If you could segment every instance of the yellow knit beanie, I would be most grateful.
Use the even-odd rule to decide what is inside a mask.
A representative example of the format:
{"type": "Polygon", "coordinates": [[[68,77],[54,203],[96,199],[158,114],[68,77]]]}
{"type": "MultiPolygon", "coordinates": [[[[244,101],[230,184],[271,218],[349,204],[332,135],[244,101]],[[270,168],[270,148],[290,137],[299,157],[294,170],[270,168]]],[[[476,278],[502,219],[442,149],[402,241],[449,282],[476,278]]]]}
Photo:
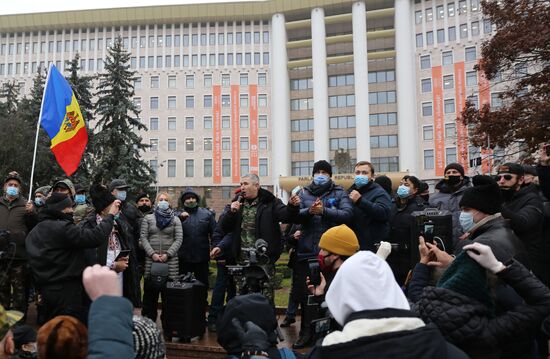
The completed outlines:
{"type": "Polygon", "coordinates": [[[359,250],[359,245],[358,240],[354,232],[349,227],[344,224],[328,229],[321,237],[319,247],[331,253],[344,256],[351,256],[359,250]]]}

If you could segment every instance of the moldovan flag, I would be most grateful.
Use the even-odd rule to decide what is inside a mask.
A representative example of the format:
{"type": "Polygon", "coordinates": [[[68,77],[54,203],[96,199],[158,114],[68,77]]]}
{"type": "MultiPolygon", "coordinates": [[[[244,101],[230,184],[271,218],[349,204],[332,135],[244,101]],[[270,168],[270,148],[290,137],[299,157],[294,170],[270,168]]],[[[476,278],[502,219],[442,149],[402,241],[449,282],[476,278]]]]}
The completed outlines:
{"type": "Polygon", "coordinates": [[[42,102],[40,122],[42,126],[47,133],[51,140],[51,149],[55,156],[60,166],[69,177],[76,171],[88,141],[87,129],[78,104],[74,94],[70,86],[66,80],[53,64],[51,64],[47,78],[42,102]]]}

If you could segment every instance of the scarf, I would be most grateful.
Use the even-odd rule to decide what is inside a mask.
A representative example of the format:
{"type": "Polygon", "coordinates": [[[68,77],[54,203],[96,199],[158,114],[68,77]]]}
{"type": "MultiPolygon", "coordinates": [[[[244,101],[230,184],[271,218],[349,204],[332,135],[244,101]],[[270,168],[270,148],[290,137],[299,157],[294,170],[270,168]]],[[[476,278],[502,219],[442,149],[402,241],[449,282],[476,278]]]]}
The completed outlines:
{"type": "Polygon", "coordinates": [[[154,212],[156,221],[156,226],[161,230],[162,230],[169,226],[172,222],[174,217],[174,213],[172,209],[171,208],[165,209],[167,210],[162,210],[157,207],[154,212]]]}
{"type": "Polygon", "coordinates": [[[313,182],[308,186],[309,190],[314,196],[318,197],[328,191],[331,187],[333,183],[331,179],[328,182],[322,185],[317,185],[313,182]]]}

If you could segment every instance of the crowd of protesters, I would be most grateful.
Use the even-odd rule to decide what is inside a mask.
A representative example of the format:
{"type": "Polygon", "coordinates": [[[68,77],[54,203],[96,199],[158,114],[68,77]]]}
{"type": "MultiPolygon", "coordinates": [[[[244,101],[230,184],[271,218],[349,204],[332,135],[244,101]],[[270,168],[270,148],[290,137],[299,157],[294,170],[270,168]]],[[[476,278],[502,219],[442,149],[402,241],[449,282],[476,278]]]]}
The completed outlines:
{"type": "Polygon", "coordinates": [[[347,189],[333,182],[331,164],[322,160],[314,163],[311,185],[291,191],[287,205],[261,186],[258,176],[246,173],[233,199],[216,220],[215,212],[199,206],[200,196],[189,187],[176,198],[163,191],[153,198],[143,192],[130,202],[131,189],[123,179],[112,179],[108,184],[74,185],[68,178],[37,189],[29,202],[22,194],[23,180],[16,171],[5,176],[0,208],[0,357],[77,358],[164,358],[166,354],[162,333],[157,326],[158,300],[164,301],[166,283],[188,273],[209,287],[209,261],[216,260],[217,273],[208,314],[207,296],[200,299],[205,309],[204,321],[230,356],[281,358],[387,357],[442,358],[547,358],[550,324],[550,222],[550,157],[543,145],[537,167],[508,162],[497,167],[495,176],[468,176],[460,163],[447,164],[443,177],[431,194],[427,183],[410,174],[393,186],[389,178],[377,175],[371,162],[361,161],[354,166],[354,184],[347,189]],[[299,336],[292,349],[312,348],[302,353],[287,348],[277,349],[278,323],[274,312],[274,284],[268,281],[259,293],[245,295],[241,284],[229,273],[227,265],[244,263],[242,248],[254,247],[259,239],[264,239],[266,263],[261,266],[269,278],[275,273],[275,263],[285,248],[289,253],[292,282],[286,315],[280,327],[293,326],[299,309],[301,316],[299,336]],[[421,237],[410,240],[416,212],[430,208],[450,214],[451,250],[421,237]],[[39,332],[27,324],[27,306],[31,299],[36,303],[39,332]],[[156,271],[159,263],[165,264],[166,274],[161,279],[156,271]],[[317,281],[312,276],[312,262],[321,270],[317,281]],[[411,251],[418,251],[419,263],[412,261],[411,251]],[[319,330],[327,317],[331,326],[319,330]],[[132,315],[136,308],[141,308],[141,316],[132,315]]]}

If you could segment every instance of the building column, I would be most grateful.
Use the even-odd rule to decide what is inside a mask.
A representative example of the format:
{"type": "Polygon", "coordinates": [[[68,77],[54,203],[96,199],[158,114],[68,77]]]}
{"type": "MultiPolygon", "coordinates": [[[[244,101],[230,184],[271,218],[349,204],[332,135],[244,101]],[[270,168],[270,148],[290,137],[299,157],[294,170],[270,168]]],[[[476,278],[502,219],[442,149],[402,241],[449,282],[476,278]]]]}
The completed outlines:
{"type": "Polygon", "coordinates": [[[396,61],[396,79],[398,123],[399,163],[399,171],[408,171],[413,174],[418,173],[418,165],[419,161],[418,152],[418,138],[417,117],[415,102],[417,97],[415,83],[415,61],[413,44],[415,43],[412,19],[412,15],[411,0],[395,0],[395,39],[396,61]]]}
{"type": "Polygon", "coordinates": [[[272,16],[272,37],[270,53],[271,55],[271,82],[272,86],[271,97],[271,116],[270,121],[272,130],[271,173],[275,190],[275,194],[282,195],[279,189],[278,182],[279,176],[289,176],[291,164],[290,147],[290,88],[288,70],[288,60],[286,47],[287,43],[287,38],[285,24],[285,16],[279,13],[272,16]]]}
{"type": "Polygon", "coordinates": [[[326,50],[326,38],[324,12],[323,8],[314,8],[311,13],[312,59],[313,87],[314,137],[314,157],[315,161],[322,160],[329,160],[329,131],[328,108],[328,84],[327,73],[326,50]]]}
{"type": "Polygon", "coordinates": [[[370,143],[369,110],[368,79],[367,35],[366,18],[366,7],[364,2],[360,1],[353,4],[352,9],[353,39],[354,71],[355,106],[356,122],[356,141],[357,145],[356,152],[356,157],[357,161],[366,160],[371,160],[370,143]]]}

